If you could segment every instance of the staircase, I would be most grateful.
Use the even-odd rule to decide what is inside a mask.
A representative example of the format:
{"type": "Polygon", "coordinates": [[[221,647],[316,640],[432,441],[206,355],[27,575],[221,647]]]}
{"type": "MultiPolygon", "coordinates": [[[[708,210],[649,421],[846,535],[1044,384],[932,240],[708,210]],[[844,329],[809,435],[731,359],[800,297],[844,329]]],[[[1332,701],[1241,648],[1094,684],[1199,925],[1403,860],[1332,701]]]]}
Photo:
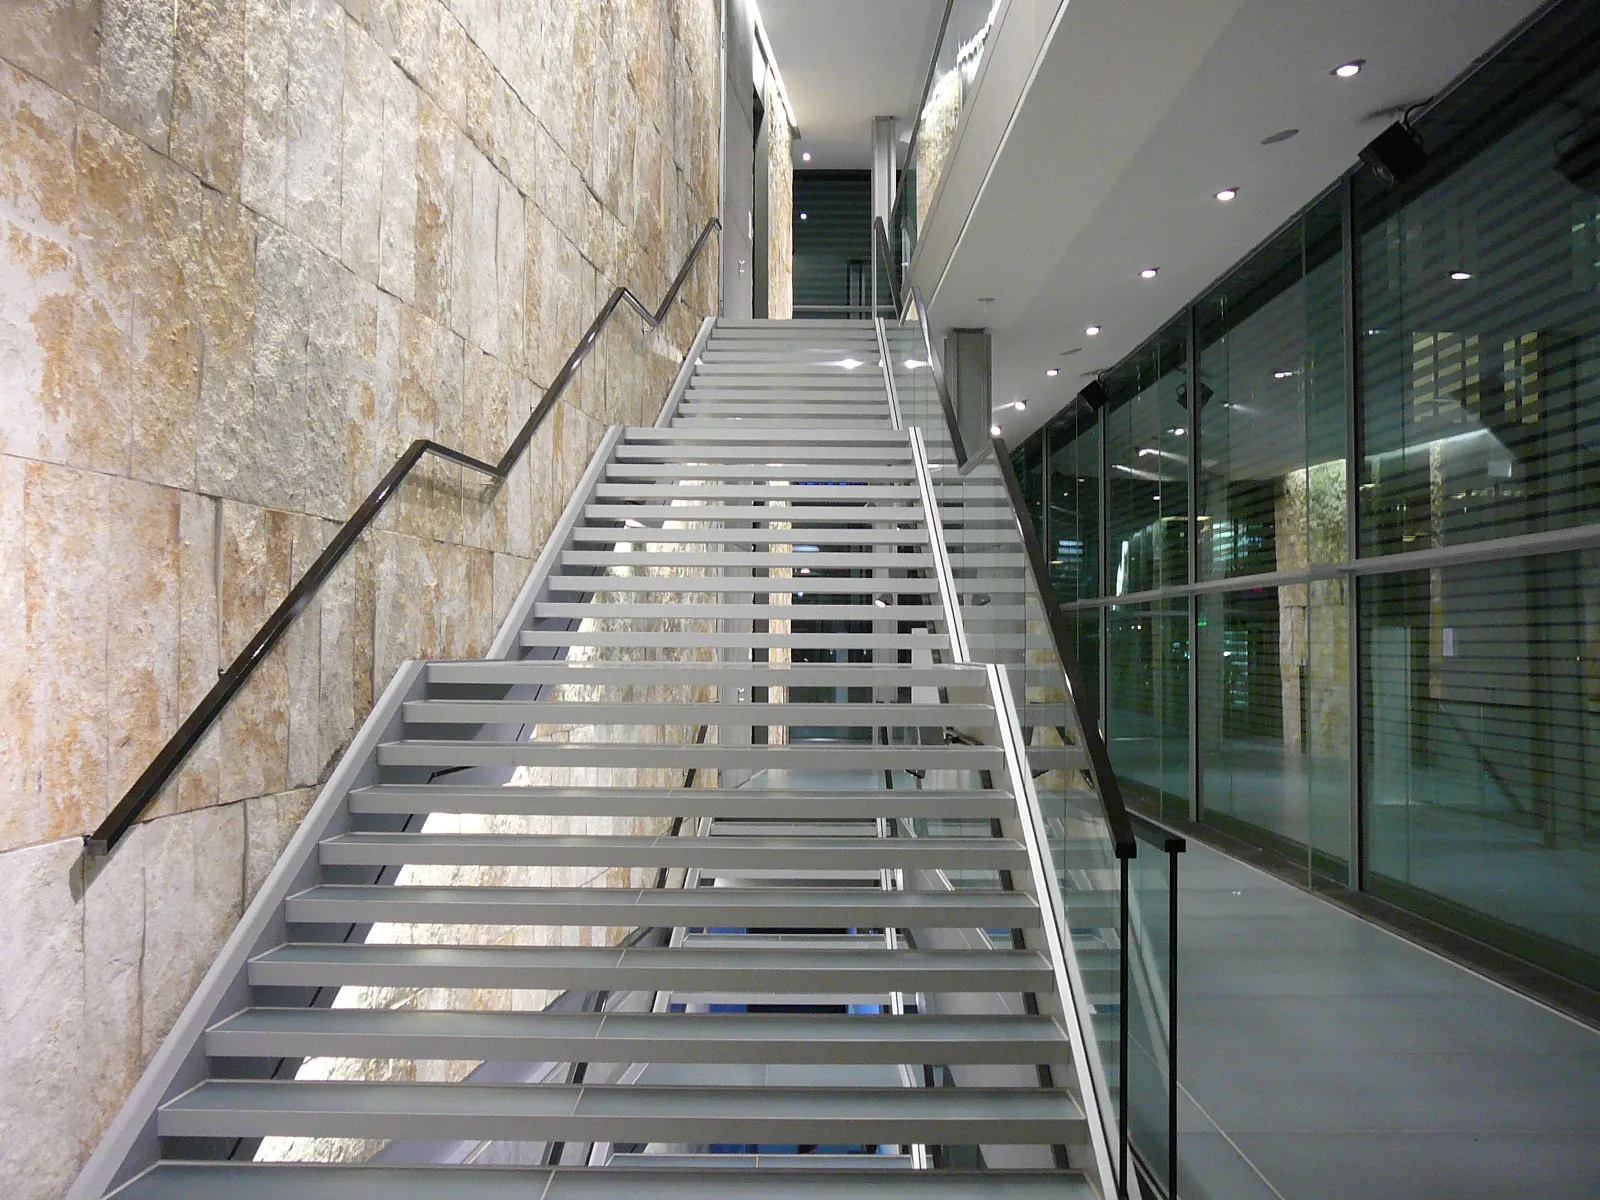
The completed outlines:
{"type": "MultiPolygon", "coordinates": [[[[1015,703],[1000,668],[963,661],[919,435],[902,427],[874,323],[708,321],[656,427],[610,429],[485,661],[407,663],[389,687],[71,1195],[142,1200],[662,1197],[1111,1196],[1106,1137],[1071,997],[1077,964],[1058,913],[1015,703]]],[[[1077,893],[1072,925],[1096,927],[1094,895],[1077,893]]]]}

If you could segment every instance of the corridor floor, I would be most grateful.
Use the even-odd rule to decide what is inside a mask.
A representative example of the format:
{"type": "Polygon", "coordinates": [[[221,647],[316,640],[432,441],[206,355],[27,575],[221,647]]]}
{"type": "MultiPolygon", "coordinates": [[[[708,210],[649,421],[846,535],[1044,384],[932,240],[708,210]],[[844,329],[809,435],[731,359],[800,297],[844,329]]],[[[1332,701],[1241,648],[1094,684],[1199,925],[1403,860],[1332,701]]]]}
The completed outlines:
{"type": "Polygon", "coordinates": [[[1180,860],[1180,1197],[1189,1200],[1590,1200],[1600,1196],[1600,1035],[1302,891],[1191,840],[1180,860]]]}

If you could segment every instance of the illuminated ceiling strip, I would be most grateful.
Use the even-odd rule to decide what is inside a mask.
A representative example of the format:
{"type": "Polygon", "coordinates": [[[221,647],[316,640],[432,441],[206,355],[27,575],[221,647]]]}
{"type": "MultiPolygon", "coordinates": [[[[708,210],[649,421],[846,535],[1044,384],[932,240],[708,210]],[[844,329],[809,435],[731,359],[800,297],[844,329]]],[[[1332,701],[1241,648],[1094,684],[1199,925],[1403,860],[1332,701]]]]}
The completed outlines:
{"type": "Polygon", "coordinates": [[[754,0],[750,0],[750,10],[753,17],[755,36],[758,49],[762,55],[771,74],[793,138],[800,138],[800,129],[775,56],[770,44],[758,6],[754,0]]]}

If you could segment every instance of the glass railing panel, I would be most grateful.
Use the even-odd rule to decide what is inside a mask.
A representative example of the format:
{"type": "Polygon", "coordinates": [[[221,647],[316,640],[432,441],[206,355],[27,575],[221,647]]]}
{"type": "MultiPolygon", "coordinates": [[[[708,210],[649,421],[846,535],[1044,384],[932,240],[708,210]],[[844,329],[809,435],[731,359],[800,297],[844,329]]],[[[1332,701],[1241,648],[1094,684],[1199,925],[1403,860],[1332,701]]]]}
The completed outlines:
{"type": "Polygon", "coordinates": [[[1052,866],[1063,900],[1062,940],[1073,945],[1082,991],[1078,1001],[1086,1021],[1085,1040],[1097,1048],[1090,1066],[1109,1145],[1118,1146],[1119,1081],[1116,1070],[1121,1039],[1121,869],[1111,828],[1087,771],[1067,673],[1056,651],[1049,611],[1033,577],[1029,553],[1002,467],[989,446],[962,470],[921,329],[908,324],[887,331],[896,393],[904,423],[921,431],[927,450],[934,497],[970,660],[1003,665],[1023,727],[1025,751],[1041,809],[1052,866]]]}
{"type": "Polygon", "coordinates": [[[1183,841],[1137,826],[1138,854],[1130,864],[1128,960],[1129,964],[1127,1101],[1130,1142],[1145,1168],[1170,1198],[1175,1195],[1176,1147],[1176,1090],[1175,927],[1178,860],[1183,841]]]}
{"type": "Polygon", "coordinates": [[[920,430],[928,453],[931,481],[970,659],[1006,667],[1064,911],[1063,937],[1073,948],[1095,1060],[1091,1067],[1114,1160],[1120,1159],[1120,1123],[1126,1106],[1129,1140],[1155,1182],[1168,1189],[1175,1133],[1172,949],[1177,849],[1182,839],[1167,839],[1153,827],[1139,838],[1135,858],[1119,855],[1118,837],[1082,731],[1090,698],[1074,696],[1074,680],[1082,677],[1062,657],[1066,627],[1040,576],[1015,495],[1015,482],[995,443],[984,445],[962,465],[930,349],[914,319],[886,330],[898,403],[905,423],[920,430]],[[1124,865],[1129,869],[1126,914],[1121,891],[1124,865]]]}

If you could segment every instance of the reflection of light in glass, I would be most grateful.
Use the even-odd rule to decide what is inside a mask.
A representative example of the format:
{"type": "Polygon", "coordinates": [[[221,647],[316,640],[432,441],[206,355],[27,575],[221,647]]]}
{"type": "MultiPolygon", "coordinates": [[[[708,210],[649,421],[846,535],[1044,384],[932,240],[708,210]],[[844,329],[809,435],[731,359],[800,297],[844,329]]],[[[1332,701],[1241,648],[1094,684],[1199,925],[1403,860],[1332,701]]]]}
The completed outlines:
{"type": "Polygon", "coordinates": [[[832,365],[837,365],[849,370],[853,370],[864,364],[861,361],[853,358],[846,358],[838,361],[832,365]]]}

